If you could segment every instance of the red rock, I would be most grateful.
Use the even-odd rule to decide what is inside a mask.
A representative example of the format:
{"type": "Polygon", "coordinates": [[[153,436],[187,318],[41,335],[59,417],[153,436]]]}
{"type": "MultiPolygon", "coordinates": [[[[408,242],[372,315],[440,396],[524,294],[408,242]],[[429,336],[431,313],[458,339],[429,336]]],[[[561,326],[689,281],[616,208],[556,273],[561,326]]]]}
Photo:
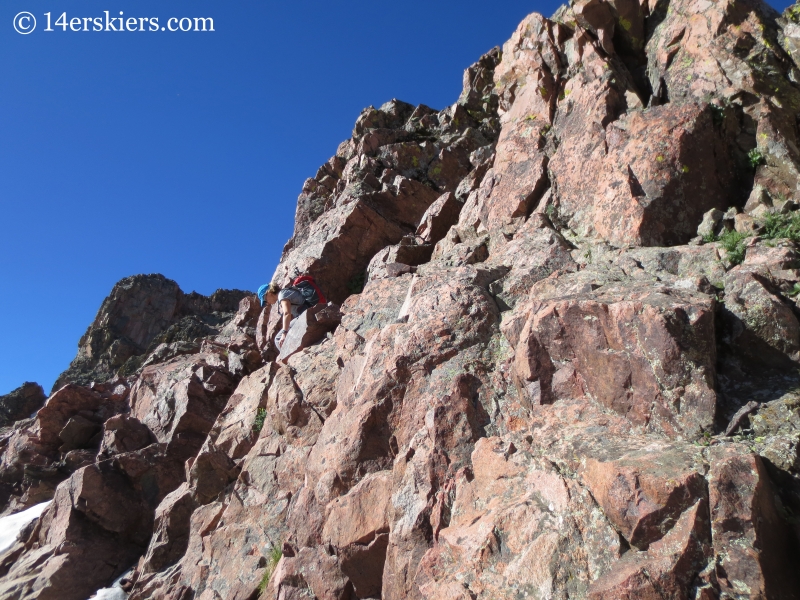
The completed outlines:
{"type": "MultiPolygon", "coordinates": [[[[335,387],[331,383],[331,368],[338,373],[338,367],[330,353],[334,344],[326,342],[290,358],[288,367],[277,367],[274,363],[244,379],[217,420],[196,460],[207,465],[221,459],[223,454],[240,464],[241,472],[233,486],[238,499],[231,503],[227,494],[221,496],[225,504],[213,502],[196,510],[189,525],[190,537],[186,550],[177,567],[152,574],[143,574],[135,584],[133,598],[178,597],[188,589],[202,588],[207,595],[217,593],[224,597],[247,599],[251,597],[261,578],[270,547],[279,540],[289,541],[285,531],[290,499],[300,497],[299,491],[303,486],[303,466],[307,453],[306,445],[314,442],[324,420],[335,405],[335,387]],[[258,406],[266,407],[269,415],[259,435],[252,430],[258,406]]],[[[197,493],[217,470],[204,468],[190,493],[199,500],[208,501],[197,493]]],[[[172,535],[159,524],[159,545],[171,544],[172,535]]],[[[313,529],[313,520],[302,514],[303,526],[295,529],[299,538],[304,529],[313,529]]],[[[163,522],[173,518],[165,500],[163,522]]]]}
{"type": "Polygon", "coordinates": [[[585,1],[576,2],[572,8],[579,25],[597,36],[600,45],[607,54],[614,54],[614,46],[612,40],[615,28],[615,16],[612,11],[613,4],[610,2],[604,2],[601,0],[583,0],[585,1]]]}
{"type": "Polygon", "coordinates": [[[151,535],[154,506],[179,483],[180,471],[165,455],[164,448],[155,445],[142,452],[119,455],[114,461],[106,461],[80,469],[58,487],[52,504],[43,514],[29,541],[25,554],[13,565],[0,583],[0,594],[16,598],[84,599],[125,571],[142,551],[151,535]]]}
{"type": "MultiPolygon", "coordinates": [[[[0,589],[0,593],[10,598],[40,598],[50,600],[84,600],[102,586],[124,572],[135,558],[139,549],[112,537],[99,534],[95,525],[81,518],[77,512],[71,510],[67,501],[67,510],[57,511],[51,507],[50,513],[42,516],[33,536],[33,543],[4,576],[0,589]],[[44,540],[39,539],[43,534],[48,537],[44,540]]],[[[54,504],[63,502],[57,494],[54,504]]]]}
{"type": "MultiPolygon", "coordinates": [[[[414,109],[404,103],[393,101],[377,109],[371,108],[363,114],[354,130],[354,140],[339,150],[348,156],[333,196],[325,196],[324,205],[310,211],[315,217],[298,216],[297,223],[302,229],[285,248],[283,258],[273,280],[283,285],[290,281],[295,270],[312,273],[330,301],[341,303],[350,293],[348,285],[364,273],[370,258],[388,245],[398,243],[403,236],[416,230],[427,210],[443,192],[454,191],[461,181],[473,168],[470,158],[472,152],[490,143],[470,125],[481,127],[479,111],[471,115],[462,106],[457,105],[438,114],[421,107],[414,109]],[[435,128],[437,136],[456,131],[462,135],[431,141],[413,141],[412,130],[428,131],[435,128]]],[[[470,91],[480,89],[483,96],[492,88],[485,80],[486,69],[492,69],[494,59],[487,57],[482,66],[484,77],[470,81],[470,91]]],[[[494,135],[490,127],[486,134],[494,135]]]]}
{"type": "Polygon", "coordinates": [[[323,532],[323,541],[341,548],[356,544],[365,545],[370,543],[377,535],[388,532],[388,510],[390,498],[392,477],[390,471],[371,475],[364,479],[346,495],[332,500],[326,510],[328,515],[323,532]]]}
{"type": "Polygon", "coordinates": [[[91,421],[80,415],[76,415],[68,420],[64,427],[59,433],[59,438],[63,443],[59,449],[62,452],[69,452],[70,450],[86,448],[95,437],[101,431],[101,426],[95,422],[91,421]]]}
{"type": "Polygon", "coordinates": [[[593,571],[606,569],[619,553],[617,534],[606,523],[585,521],[583,516],[591,512],[593,503],[588,495],[566,481],[551,467],[522,451],[509,452],[508,444],[497,438],[484,438],[477,441],[472,457],[473,470],[463,470],[456,476],[456,490],[449,525],[439,532],[438,542],[423,558],[416,573],[416,581],[422,598],[454,597],[454,584],[465,585],[469,596],[499,597],[509,589],[532,595],[541,589],[554,596],[580,596],[584,594],[593,571]]]}
{"type": "Polygon", "coordinates": [[[421,218],[415,235],[425,243],[430,244],[434,244],[444,237],[450,227],[457,223],[462,204],[457,199],[455,195],[451,192],[447,192],[441,196],[432,204],[428,208],[421,218]]]}
{"type": "Polygon", "coordinates": [[[142,511],[133,493],[133,489],[124,477],[107,469],[108,465],[98,466],[93,465],[77,471],[67,482],[73,506],[91,520],[107,531],[124,534],[128,537],[147,535],[142,529],[146,529],[148,524],[142,523],[142,511]]]}
{"type": "Polygon", "coordinates": [[[141,449],[156,441],[153,434],[137,419],[128,415],[118,415],[106,421],[103,426],[103,437],[100,449],[100,454],[107,457],[117,454],[136,451],[141,449]]]}
{"type": "Polygon", "coordinates": [[[754,270],[760,267],[765,267],[769,270],[771,274],[790,269],[795,269],[800,263],[800,259],[794,246],[782,244],[777,246],[773,245],[768,245],[764,242],[748,245],[743,263],[742,270],[754,270]]]}
{"type": "MultiPolygon", "coordinates": [[[[19,422],[19,427],[11,431],[1,447],[0,464],[2,480],[15,486],[12,503],[22,502],[19,509],[50,499],[57,484],[67,478],[70,472],[58,469],[61,448],[66,453],[76,447],[93,446],[95,450],[100,441],[94,437],[99,430],[99,423],[125,409],[120,401],[113,401],[113,393],[104,395],[80,386],[70,384],[53,394],[32,420],[19,422]],[[78,444],[64,444],[68,440],[78,444]],[[65,440],[59,436],[64,432],[65,440]]],[[[76,463],[74,456],[69,460],[73,467],[76,463]]]]}
{"type": "Polygon", "coordinates": [[[271,305],[265,304],[260,313],[258,319],[256,326],[256,343],[259,350],[262,353],[266,351],[270,344],[268,326],[270,319],[271,305]]]}
{"type": "Polygon", "coordinates": [[[489,258],[488,243],[489,239],[487,235],[481,236],[466,234],[462,237],[458,230],[451,228],[448,236],[439,242],[436,246],[432,257],[439,267],[458,267],[485,262],[489,258]]]}
{"type": "Polygon", "coordinates": [[[285,364],[289,357],[319,341],[328,333],[335,330],[341,320],[341,314],[338,306],[332,303],[324,305],[319,304],[308,309],[295,319],[285,337],[277,360],[285,364]]]}
{"type": "Polygon", "coordinates": [[[443,381],[438,381],[437,386],[449,392],[440,399],[434,400],[424,395],[409,399],[403,410],[403,427],[397,434],[398,448],[410,447],[395,461],[393,482],[396,490],[392,504],[392,521],[383,579],[385,594],[393,598],[418,594],[415,578],[420,561],[430,547],[430,528],[435,538],[449,522],[452,511],[454,484],[452,477],[463,467],[469,464],[472,443],[480,436],[487,419],[477,398],[482,382],[475,376],[460,373],[446,388],[443,381]]]}
{"type": "Polygon", "coordinates": [[[587,597],[593,600],[608,599],[637,599],[690,598],[688,591],[706,565],[710,555],[708,528],[708,508],[705,500],[700,499],[681,516],[673,528],[660,540],[652,544],[647,552],[630,552],[617,563],[611,571],[592,584],[587,597]]]}
{"type": "Polygon", "coordinates": [[[681,514],[705,495],[703,476],[692,463],[692,455],[661,450],[657,453],[639,452],[614,461],[600,461],[587,457],[585,467],[581,472],[581,476],[602,508],[606,516],[631,545],[643,550],[660,539],[670,530],[681,514]]]}
{"type": "Polygon", "coordinates": [[[371,257],[386,245],[398,242],[405,232],[400,226],[386,220],[364,202],[352,202],[327,212],[314,223],[309,238],[309,246],[300,246],[291,250],[272,281],[289,283],[295,268],[312,274],[327,297],[334,302],[342,302],[350,293],[347,286],[351,279],[364,272],[371,257]],[[316,240],[327,240],[321,245],[310,245],[316,240]]]}
{"type": "Polygon", "coordinates": [[[232,390],[230,377],[226,373],[224,358],[217,354],[201,354],[195,356],[178,358],[161,365],[155,365],[145,368],[131,392],[131,414],[146,426],[155,436],[159,442],[169,444],[179,456],[187,458],[197,452],[232,390]]]}
{"type": "Polygon", "coordinates": [[[216,499],[229,483],[235,480],[238,475],[238,470],[230,457],[212,447],[205,447],[193,460],[188,470],[188,482],[194,497],[199,504],[206,504],[216,499]]]}
{"type": "Polygon", "coordinates": [[[42,444],[54,449],[61,445],[62,441],[58,436],[66,425],[69,419],[82,411],[96,411],[103,402],[102,396],[77,385],[68,385],[51,396],[43,407],[38,411],[34,430],[42,444]]]}
{"type": "Polygon", "coordinates": [[[409,290],[412,278],[408,275],[395,279],[369,280],[361,294],[352,296],[342,306],[342,327],[363,339],[370,330],[375,331],[398,320],[400,312],[409,290]]]}
{"type": "Polygon", "coordinates": [[[711,110],[708,106],[688,104],[683,106],[656,107],[643,112],[633,112],[608,126],[605,132],[606,155],[595,165],[598,172],[596,183],[572,181],[560,167],[552,167],[556,173],[560,196],[559,210],[562,219],[571,213],[570,225],[579,232],[592,232],[618,245],[632,244],[650,246],[685,243],[694,236],[705,212],[713,208],[725,208],[731,195],[732,165],[727,156],[725,142],[714,127],[711,110]],[[704,189],[701,199],[683,190],[704,189]]]}
{"type": "Polygon", "coordinates": [[[298,240],[304,238],[307,234],[310,224],[328,208],[332,202],[334,194],[341,179],[346,160],[339,156],[335,156],[320,168],[314,179],[307,179],[303,186],[303,190],[298,199],[295,223],[294,238],[298,240]]]}
{"type": "Polygon", "coordinates": [[[23,419],[29,418],[43,405],[47,398],[42,388],[37,383],[26,382],[21,386],[8,394],[0,397],[0,427],[10,425],[16,421],[23,419]]]}
{"type": "Polygon", "coordinates": [[[768,164],[777,166],[778,178],[794,190],[797,176],[796,157],[796,134],[791,120],[799,100],[797,90],[781,86],[770,87],[769,99],[757,93],[764,78],[761,67],[748,59],[751,52],[764,52],[764,58],[780,72],[791,67],[779,56],[783,53],[769,40],[778,34],[773,14],[757,2],[736,3],[726,2],[709,6],[689,0],[683,0],[673,7],[682,18],[667,18],[655,28],[647,44],[650,79],[655,94],[672,102],[690,98],[718,97],[724,101],[745,97],[753,98],[754,102],[747,102],[746,114],[757,122],[758,140],[753,121],[743,118],[737,144],[746,152],[757,145],[762,152],[769,155],[768,164]]]}
{"type": "Polygon", "coordinates": [[[744,269],[740,267],[729,272],[724,279],[725,287],[726,326],[726,343],[750,362],[772,368],[789,365],[800,358],[800,325],[791,307],[775,293],[775,286],[769,273],[765,268],[744,269]]]}
{"type": "Polygon", "coordinates": [[[742,596],[753,598],[783,597],[790,598],[798,592],[798,571],[793,567],[792,546],[795,542],[777,512],[775,492],[761,457],[746,454],[734,447],[721,447],[712,452],[711,469],[708,480],[713,545],[716,556],[716,574],[722,594],[733,597],[742,596]]]}
{"type": "Polygon", "coordinates": [[[520,301],[527,297],[533,284],[550,276],[555,272],[565,273],[577,270],[577,266],[571,255],[569,243],[553,229],[543,224],[539,215],[533,215],[520,229],[515,235],[513,239],[493,253],[488,261],[488,265],[500,265],[511,270],[491,286],[492,291],[503,308],[513,308],[520,301]]]}
{"type": "Polygon", "coordinates": [[[140,575],[159,571],[172,565],[183,556],[188,545],[189,532],[191,516],[198,504],[192,499],[188,484],[184,484],[166,496],[155,512],[155,523],[153,535],[146,553],[142,558],[138,567],[140,575]]]}
{"type": "Polygon", "coordinates": [[[584,395],[625,416],[634,424],[675,437],[694,437],[713,427],[716,404],[714,385],[716,352],[712,343],[714,327],[714,302],[706,297],[689,294],[673,289],[631,286],[617,289],[606,288],[561,300],[533,300],[526,324],[517,341],[510,321],[505,330],[517,349],[512,372],[521,398],[529,404],[552,402],[565,395],[584,395]],[[557,371],[566,368],[574,369],[577,379],[568,389],[556,390],[553,385],[557,371]],[[693,348],[690,357],[682,348],[693,348]]]}
{"type": "Polygon", "coordinates": [[[94,463],[97,456],[97,450],[72,450],[65,453],[64,455],[63,462],[69,471],[73,472],[79,469],[94,463]]]}
{"type": "Polygon", "coordinates": [[[238,310],[222,328],[214,339],[214,343],[224,345],[228,352],[227,359],[229,372],[238,377],[261,367],[263,362],[257,350],[257,334],[254,330],[258,323],[261,311],[259,300],[254,296],[247,296],[240,301],[238,310]]]}
{"type": "Polygon", "coordinates": [[[465,70],[462,79],[462,91],[458,103],[469,110],[492,114],[496,109],[496,97],[491,93],[494,83],[493,78],[495,70],[501,58],[500,48],[494,48],[482,56],[478,61],[465,70]]]}
{"type": "Polygon", "coordinates": [[[321,600],[350,600],[352,596],[352,587],[347,578],[342,575],[337,557],[327,555],[321,550],[304,548],[294,557],[286,557],[281,560],[273,574],[270,585],[270,590],[276,599],[281,600],[306,597],[310,595],[321,600]]]}
{"type": "Polygon", "coordinates": [[[388,542],[390,497],[391,493],[392,473],[387,471],[366,477],[346,495],[332,500],[326,509],[327,518],[322,534],[323,543],[330,544],[337,548],[337,553],[340,557],[342,572],[350,578],[358,597],[373,597],[380,594],[385,559],[388,542]]]}
{"type": "MultiPolygon", "coordinates": [[[[131,600],[177,600],[184,594],[191,591],[190,582],[182,583],[179,573],[167,575],[166,581],[155,574],[147,573],[138,573],[132,590],[129,596],[131,600]]],[[[202,555],[203,537],[208,535],[218,524],[222,513],[222,507],[220,503],[214,503],[195,510],[191,515],[189,529],[190,535],[186,555],[196,558],[202,555]]],[[[181,497],[179,491],[173,498],[181,497]]]]}
{"type": "Polygon", "coordinates": [[[353,545],[342,550],[340,554],[341,570],[349,579],[353,587],[354,594],[358,597],[379,597],[382,587],[383,574],[388,542],[388,533],[377,535],[368,545],[353,545]]]}
{"type": "Polygon", "coordinates": [[[501,227],[516,218],[528,216],[549,186],[547,171],[548,160],[544,148],[544,135],[550,127],[554,102],[557,92],[552,74],[561,67],[555,40],[559,26],[535,14],[524,20],[511,39],[504,47],[503,59],[495,70],[495,78],[500,88],[503,127],[498,141],[494,163],[485,176],[479,189],[472,193],[462,212],[460,224],[476,226],[479,221],[490,230],[501,227]]]}
{"type": "Polygon", "coordinates": [[[255,442],[258,433],[253,430],[253,426],[258,408],[262,408],[266,403],[266,393],[278,368],[273,362],[267,366],[242,379],[224,409],[220,414],[210,432],[207,442],[212,442],[215,448],[225,453],[233,460],[237,460],[247,455],[255,442]]]}
{"type": "Polygon", "coordinates": [[[412,271],[412,267],[427,262],[430,258],[434,247],[430,244],[416,244],[413,239],[406,237],[399,244],[390,246],[379,252],[373,257],[367,268],[367,280],[372,280],[387,277],[395,277],[412,271]]]}

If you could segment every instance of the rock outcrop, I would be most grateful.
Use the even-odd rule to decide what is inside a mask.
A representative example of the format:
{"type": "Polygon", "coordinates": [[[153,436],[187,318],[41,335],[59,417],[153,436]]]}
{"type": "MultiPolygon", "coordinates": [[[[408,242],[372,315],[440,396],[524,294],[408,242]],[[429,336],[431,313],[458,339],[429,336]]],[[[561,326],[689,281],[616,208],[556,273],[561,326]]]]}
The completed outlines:
{"type": "Polygon", "coordinates": [[[361,113],[351,136],[302,188],[294,228],[272,280],[285,285],[297,271],[312,273],[333,304],[311,308],[289,333],[280,354],[273,344],[280,318],[248,295],[219,292],[209,300],[185,295],[161,277],[134,277],[119,283],[81,343],[78,356],[39,413],[0,430],[0,465],[7,513],[53,498],[43,515],[0,558],[0,598],[81,600],[133,567],[124,584],[131,600],[449,599],[546,598],[792,599],[800,597],[800,375],[800,254],[800,159],[796,116],[800,107],[800,6],[780,15],[758,0],[642,2],[624,0],[576,0],[549,17],[527,16],[501,51],[494,48],[466,71],[459,101],[440,111],[395,100],[361,113]]]}
{"type": "Polygon", "coordinates": [[[239,303],[248,293],[236,290],[218,290],[208,298],[196,293],[184,294],[176,283],[160,275],[139,275],[123,279],[115,285],[111,293],[104,301],[95,319],[79,342],[78,354],[66,371],[60,375],[53,387],[54,392],[70,382],[85,385],[95,382],[103,383],[118,373],[125,376],[134,374],[148,356],[162,344],[161,355],[191,353],[195,346],[191,343],[199,339],[213,336],[235,313],[239,303]]]}
{"type": "Polygon", "coordinates": [[[8,394],[0,397],[0,427],[5,427],[11,425],[17,421],[32,417],[35,412],[43,405],[47,398],[41,386],[35,383],[27,382],[21,386],[8,394]]]}

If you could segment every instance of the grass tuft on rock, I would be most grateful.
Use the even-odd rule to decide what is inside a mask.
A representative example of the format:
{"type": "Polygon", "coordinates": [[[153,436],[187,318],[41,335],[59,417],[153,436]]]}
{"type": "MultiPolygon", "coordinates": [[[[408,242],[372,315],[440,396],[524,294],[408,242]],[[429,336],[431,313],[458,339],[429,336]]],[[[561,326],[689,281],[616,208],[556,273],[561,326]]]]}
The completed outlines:
{"type": "Polygon", "coordinates": [[[733,230],[724,232],[719,238],[722,247],[727,251],[727,260],[735,266],[743,262],[745,254],[745,245],[744,241],[748,236],[733,230]]]}
{"type": "Polygon", "coordinates": [[[745,254],[745,245],[744,240],[750,236],[738,232],[734,230],[724,231],[719,237],[713,234],[708,234],[702,237],[706,243],[720,242],[721,246],[727,251],[727,260],[733,265],[737,265],[743,262],[745,254]]]}
{"type": "Polygon", "coordinates": [[[764,156],[759,149],[755,148],[748,152],[748,160],[750,165],[752,169],[756,169],[759,165],[765,164],[766,160],[764,156]]]}
{"type": "Polygon", "coordinates": [[[272,576],[278,563],[282,557],[282,550],[281,545],[275,545],[270,550],[267,557],[267,562],[264,573],[258,587],[259,595],[263,595],[269,585],[272,576]]]}
{"type": "Polygon", "coordinates": [[[800,212],[795,212],[790,214],[770,214],[766,216],[764,223],[764,231],[761,237],[765,239],[788,239],[795,242],[800,242],[800,212]]]}
{"type": "Polygon", "coordinates": [[[256,433],[260,433],[263,427],[264,423],[266,419],[267,412],[265,408],[258,408],[256,412],[256,416],[252,428],[256,433]]]}

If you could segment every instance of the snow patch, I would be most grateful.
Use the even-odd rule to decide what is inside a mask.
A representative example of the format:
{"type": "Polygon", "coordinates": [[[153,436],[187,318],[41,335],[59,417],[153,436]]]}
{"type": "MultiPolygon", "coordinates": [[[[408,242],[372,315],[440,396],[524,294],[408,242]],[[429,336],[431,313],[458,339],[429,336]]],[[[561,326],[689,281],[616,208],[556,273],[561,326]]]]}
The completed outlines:
{"type": "Polygon", "coordinates": [[[91,596],[91,600],[126,600],[128,596],[122,588],[104,588],[97,591],[95,595],[91,596]]]}
{"type": "Polygon", "coordinates": [[[102,588],[96,591],[88,600],[125,600],[128,598],[128,594],[121,588],[121,581],[127,577],[130,577],[132,573],[132,569],[122,575],[108,588],[102,588]]]}
{"type": "Polygon", "coordinates": [[[48,501],[34,506],[18,513],[8,516],[0,518],[0,553],[4,552],[15,543],[20,532],[30,523],[39,517],[46,508],[50,505],[52,501],[48,501]]]}

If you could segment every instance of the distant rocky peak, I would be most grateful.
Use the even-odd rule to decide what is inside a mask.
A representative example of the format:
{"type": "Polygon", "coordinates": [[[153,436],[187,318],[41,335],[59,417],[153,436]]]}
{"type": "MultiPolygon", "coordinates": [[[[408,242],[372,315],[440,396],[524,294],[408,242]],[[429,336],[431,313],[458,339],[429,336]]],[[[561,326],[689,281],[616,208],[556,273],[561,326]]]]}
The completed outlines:
{"type": "Polygon", "coordinates": [[[240,301],[250,293],[237,290],[218,290],[209,297],[193,292],[185,295],[176,282],[158,274],[128,276],[117,283],[102,304],[94,320],[80,340],[77,355],[69,367],[54,383],[53,392],[68,383],[88,384],[94,381],[100,383],[111,379],[118,374],[129,375],[136,371],[158,344],[166,342],[188,342],[217,333],[237,310],[240,301]]]}

